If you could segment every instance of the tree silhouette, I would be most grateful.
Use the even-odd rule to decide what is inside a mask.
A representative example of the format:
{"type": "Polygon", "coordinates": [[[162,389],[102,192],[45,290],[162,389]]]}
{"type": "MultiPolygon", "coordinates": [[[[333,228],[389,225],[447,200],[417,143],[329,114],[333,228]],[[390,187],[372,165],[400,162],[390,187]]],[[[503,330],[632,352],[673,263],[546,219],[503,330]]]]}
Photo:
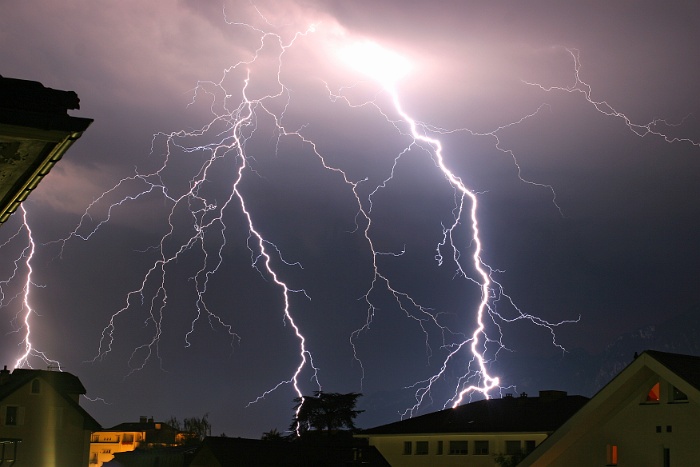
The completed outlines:
{"type": "Polygon", "coordinates": [[[357,393],[325,393],[321,391],[316,391],[313,396],[295,397],[295,414],[290,429],[301,434],[313,429],[330,433],[345,428],[349,430],[355,430],[354,420],[363,410],[356,410],[357,399],[363,394],[357,393]]]}

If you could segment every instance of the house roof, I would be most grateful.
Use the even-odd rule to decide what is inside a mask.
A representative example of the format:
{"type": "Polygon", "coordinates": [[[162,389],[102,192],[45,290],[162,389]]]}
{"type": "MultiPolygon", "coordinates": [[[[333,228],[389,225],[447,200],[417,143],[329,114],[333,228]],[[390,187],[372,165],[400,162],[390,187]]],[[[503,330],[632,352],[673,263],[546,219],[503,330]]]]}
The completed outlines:
{"type": "MultiPolygon", "coordinates": [[[[602,424],[608,415],[639,392],[640,385],[648,385],[649,379],[662,378],[682,390],[691,398],[700,400],[700,357],[647,350],[639,355],[625,368],[597,393],[593,397],[590,401],[524,459],[520,465],[527,466],[542,466],[549,465],[555,457],[566,450],[582,436],[584,436],[589,426],[602,424]]],[[[649,386],[643,386],[645,392],[649,386]]]]}
{"type": "Polygon", "coordinates": [[[583,396],[569,396],[559,391],[542,391],[539,397],[509,397],[483,400],[385,425],[362,431],[361,435],[425,434],[438,433],[484,433],[507,432],[553,432],[589,400],[583,396]]]}
{"type": "Polygon", "coordinates": [[[0,76],[0,223],[4,223],[19,205],[42,180],[70,147],[92,123],[91,119],[76,117],[68,115],[68,110],[79,108],[79,99],[75,92],[58,90],[44,87],[40,82],[8,78],[0,76]]]}
{"type": "Polygon", "coordinates": [[[147,421],[149,422],[129,422],[121,423],[110,428],[101,431],[120,432],[138,432],[156,430],[156,423],[162,427],[158,429],[164,429],[173,431],[177,431],[175,428],[163,422],[147,421]]]}
{"type": "Polygon", "coordinates": [[[650,350],[648,350],[642,353],[648,355],[698,390],[700,390],[700,357],[687,355],[669,353],[650,350]]]}
{"type": "Polygon", "coordinates": [[[97,430],[101,428],[100,424],[83,408],[71,396],[85,395],[86,391],[79,378],[70,373],[58,371],[52,371],[28,369],[15,369],[12,373],[8,375],[4,383],[0,385],[0,402],[36,378],[39,378],[53,387],[56,392],[63,396],[70,406],[71,406],[83,416],[84,424],[85,429],[93,430],[97,430]]]}

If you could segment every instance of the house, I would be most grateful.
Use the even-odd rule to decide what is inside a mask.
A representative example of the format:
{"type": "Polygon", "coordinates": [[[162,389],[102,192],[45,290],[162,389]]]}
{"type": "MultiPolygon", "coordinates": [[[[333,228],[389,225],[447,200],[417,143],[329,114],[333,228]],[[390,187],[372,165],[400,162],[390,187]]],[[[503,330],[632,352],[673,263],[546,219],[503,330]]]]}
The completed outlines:
{"type": "Polygon", "coordinates": [[[184,444],[185,440],[185,434],[180,432],[166,423],[160,422],[154,422],[153,418],[141,417],[138,423],[132,422],[122,423],[113,427],[93,432],[90,443],[90,467],[99,467],[113,459],[115,454],[134,450],[138,447],[144,448],[169,447],[184,444]]]}
{"type": "Polygon", "coordinates": [[[700,357],[652,351],[646,351],[637,357],[602,389],[580,410],[519,464],[521,466],[633,466],[637,467],[652,466],[663,467],[700,465],[700,357]]]}
{"type": "Polygon", "coordinates": [[[100,429],[100,425],[79,405],[79,397],[87,392],[78,377],[66,372],[25,369],[16,369],[11,373],[6,367],[0,371],[0,452],[3,456],[0,460],[0,464],[21,465],[40,467],[82,467],[87,466],[91,432],[100,429]]]}
{"type": "Polygon", "coordinates": [[[410,467],[415,466],[448,466],[467,465],[476,467],[497,465],[496,458],[500,456],[509,461],[512,455],[517,458],[534,449],[587,402],[588,398],[576,395],[572,397],[563,391],[540,391],[539,397],[529,397],[523,393],[518,397],[508,396],[497,399],[487,399],[365,430],[355,437],[367,439],[371,446],[375,446],[392,466],[410,467]]]}
{"type": "Polygon", "coordinates": [[[44,87],[40,82],[8,78],[0,76],[0,224],[5,222],[21,203],[49,172],[76,140],[78,140],[91,123],[91,119],[68,116],[68,110],[79,109],[79,100],[76,92],[57,90],[44,87]]]}

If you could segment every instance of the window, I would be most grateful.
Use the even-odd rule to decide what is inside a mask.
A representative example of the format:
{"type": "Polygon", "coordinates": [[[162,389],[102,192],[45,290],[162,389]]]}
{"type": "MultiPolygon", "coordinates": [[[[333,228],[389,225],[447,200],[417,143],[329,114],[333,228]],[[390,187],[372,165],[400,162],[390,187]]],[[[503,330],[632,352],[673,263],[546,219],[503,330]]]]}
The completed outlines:
{"type": "Polygon", "coordinates": [[[663,448],[663,466],[666,467],[670,467],[671,465],[670,452],[670,448],[663,448]]]}
{"type": "Polygon", "coordinates": [[[429,452],[429,445],[428,441],[417,441],[416,443],[416,447],[415,454],[418,455],[427,455],[429,452]]]}
{"type": "Polygon", "coordinates": [[[658,403],[660,400],[660,384],[661,383],[657,382],[651,388],[647,394],[646,398],[646,402],[649,403],[658,403]]]}
{"type": "Polygon", "coordinates": [[[18,423],[18,406],[7,406],[5,416],[5,426],[16,426],[18,423]]]}
{"type": "Polygon", "coordinates": [[[31,394],[40,394],[41,384],[39,380],[40,379],[34,379],[31,384],[31,394]]]}
{"type": "Polygon", "coordinates": [[[525,443],[525,454],[527,454],[531,452],[535,449],[536,445],[536,441],[534,440],[526,440],[525,443]]]}
{"type": "Polygon", "coordinates": [[[449,455],[464,455],[468,454],[468,441],[449,441],[449,455]]]}
{"type": "Polygon", "coordinates": [[[658,425],[656,427],[656,433],[661,433],[662,431],[662,426],[658,425]]]}
{"type": "Polygon", "coordinates": [[[672,431],[672,427],[671,425],[667,425],[666,427],[666,431],[667,433],[671,433],[672,431]]]}
{"type": "Polygon", "coordinates": [[[505,451],[506,455],[520,455],[521,453],[521,442],[518,440],[506,440],[505,445],[505,451]]]}
{"type": "Polygon", "coordinates": [[[403,453],[404,455],[408,455],[412,454],[412,442],[410,441],[405,441],[403,446],[403,453]]]}
{"type": "Polygon", "coordinates": [[[489,453],[489,441],[475,441],[474,444],[474,451],[475,455],[488,455],[489,453]]]}
{"type": "Polygon", "coordinates": [[[606,449],[606,453],[607,465],[610,466],[617,466],[618,464],[618,446],[616,445],[607,445],[606,449]]]}
{"type": "Polygon", "coordinates": [[[688,400],[688,396],[684,393],[674,386],[672,392],[672,401],[675,402],[687,402],[688,400]]]}
{"type": "Polygon", "coordinates": [[[443,441],[437,441],[437,455],[442,455],[443,453],[443,441]]]}

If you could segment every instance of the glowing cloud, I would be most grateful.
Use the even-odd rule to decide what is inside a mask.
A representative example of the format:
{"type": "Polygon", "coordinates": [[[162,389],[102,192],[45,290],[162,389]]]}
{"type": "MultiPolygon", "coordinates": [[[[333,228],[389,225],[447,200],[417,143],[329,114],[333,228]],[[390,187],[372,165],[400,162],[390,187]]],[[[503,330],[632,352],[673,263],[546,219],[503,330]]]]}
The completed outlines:
{"type": "Polygon", "coordinates": [[[390,87],[403,78],[411,71],[412,65],[408,59],[369,40],[365,40],[340,48],[339,55],[344,62],[351,68],[364,74],[377,81],[385,87],[390,87]]]}

